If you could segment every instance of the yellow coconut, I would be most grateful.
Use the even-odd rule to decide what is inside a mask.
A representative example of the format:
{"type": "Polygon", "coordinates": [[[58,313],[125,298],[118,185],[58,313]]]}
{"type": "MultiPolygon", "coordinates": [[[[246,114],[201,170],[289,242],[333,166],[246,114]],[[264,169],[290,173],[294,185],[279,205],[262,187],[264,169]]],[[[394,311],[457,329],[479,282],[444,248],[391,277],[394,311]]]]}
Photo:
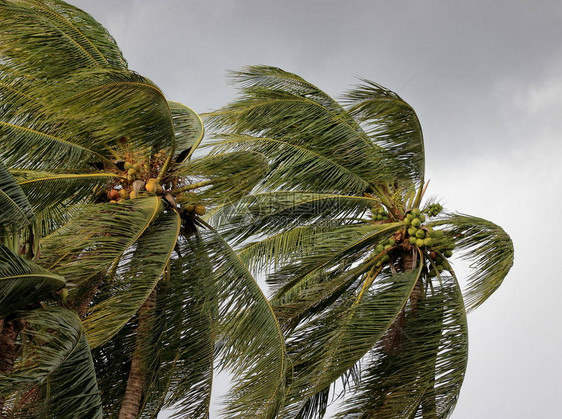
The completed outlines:
{"type": "Polygon", "coordinates": [[[154,193],[157,193],[158,191],[158,186],[159,186],[156,179],[152,178],[150,179],[148,179],[148,180],[145,187],[147,191],[154,193]]]}
{"type": "Polygon", "coordinates": [[[124,199],[129,197],[129,192],[125,189],[124,188],[119,191],[119,193],[120,197],[124,199]]]}
{"type": "Polygon", "coordinates": [[[206,207],[203,205],[195,205],[194,210],[197,215],[204,215],[206,212],[206,207]]]}
{"type": "Polygon", "coordinates": [[[137,193],[135,191],[131,191],[129,194],[129,198],[131,199],[135,199],[137,197],[137,193]]]}

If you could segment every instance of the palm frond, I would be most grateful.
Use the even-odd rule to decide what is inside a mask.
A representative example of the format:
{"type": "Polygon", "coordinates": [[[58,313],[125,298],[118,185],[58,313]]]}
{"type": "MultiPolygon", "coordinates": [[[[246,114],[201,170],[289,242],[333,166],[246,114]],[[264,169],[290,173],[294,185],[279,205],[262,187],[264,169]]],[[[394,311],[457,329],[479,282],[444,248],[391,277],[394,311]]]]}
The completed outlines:
{"type": "Polygon", "coordinates": [[[213,280],[212,265],[205,251],[205,246],[198,234],[179,241],[179,249],[182,256],[171,261],[169,278],[159,284],[157,295],[156,324],[150,342],[151,348],[146,349],[146,354],[153,357],[147,360],[147,382],[143,412],[145,416],[155,417],[162,408],[172,409],[175,417],[208,417],[211,400],[211,394],[217,314],[217,303],[216,286],[213,280]]]}
{"type": "MultiPolygon", "coordinates": [[[[382,337],[396,320],[404,308],[421,272],[420,268],[413,272],[386,275],[375,281],[367,292],[359,292],[354,295],[349,293],[340,302],[318,314],[318,317],[298,327],[288,339],[288,349],[295,373],[295,378],[291,385],[287,413],[301,411],[312,397],[327,389],[357,363],[382,337]]],[[[369,281],[368,276],[377,273],[368,272],[364,281],[369,281]]],[[[307,409],[311,409],[310,404],[307,409]]]]}
{"type": "Polygon", "coordinates": [[[213,153],[229,150],[243,150],[259,152],[272,161],[271,170],[266,178],[264,175],[262,188],[278,188],[293,189],[326,190],[350,194],[354,193],[359,194],[369,189],[369,180],[362,177],[351,168],[345,166],[330,156],[328,157],[303,142],[296,143],[285,137],[275,138],[269,138],[249,135],[231,134],[219,134],[220,140],[209,144],[215,146],[213,153]]]}
{"type": "Polygon", "coordinates": [[[445,418],[449,416],[457,400],[467,364],[467,351],[468,347],[466,315],[459,286],[453,277],[442,275],[441,282],[434,281],[432,293],[416,303],[416,310],[408,310],[401,332],[404,338],[400,346],[389,353],[384,338],[363,360],[365,367],[361,377],[351,389],[352,395],[346,399],[341,410],[336,417],[341,418],[363,418],[376,417],[392,419],[397,417],[412,418],[445,418]]]}
{"type": "Polygon", "coordinates": [[[255,235],[261,235],[286,231],[305,224],[309,225],[319,221],[327,225],[331,223],[338,225],[356,223],[377,202],[374,198],[336,194],[293,191],[276,191],[253,194],[246,196],[232,205],[221,207],[210,215],[210,221],[217,225],[224,236],[240,242],[248,239],[255,235]]]}
{"type": "MultiPolygon", "coordinates": [[[[212,205],[230,204],[243,197],[251,191],[263,178],[269,170],[269,165],[263,155],[255,152],[240,151],[236,152],[218,154],[202,157],[183,165],[178,174],[193,181],[201,180],[201,184],[204,188],[197,192],[197,199],[212,205]]],[[[190,185],[197,185],[196,182],[190,185]]]]}
{"type": "Polygon", "coordinates": [[[98,296],[96,304],[89,308],[83,323],[91,346],[95,347],[104,343],[120,330],[139,309],[154,289],[163,275],[177,240],[180,228],[180,217],[175,211],[169,211],[160,215],[135,243],[135,248],[124,258],[129,260],[121,260],[123,268],[117,271],[115,278],[108,284],[106,289],[98,296]]]}
{"type": "Polygon", "coordinates": [[[271,418],[275,416],[284,399],[284,387],[287,364],[283,335],[269,303],[258,285],[245,266],[223,238],[212,229],[205,233],[209,258],[215,267],[214,278],[219,301],[218,318],[218,351],[222,367],[231,370],[236,377],[228,397],[224,413],[226,417],[246,416],[271,418]]]}
{"type": "Polygon", "coordinates": [[[176,159],[180,162],[189,159],[202,141],[204,134],[204,128],[203,123],[199,115],[189,108],[181,103],[168,101],[168,103],[171,113],[176,140],[176,159]]]}
{"type": "Polygon", "coordinates": [[[66,282],[64,278],[48,271],[29,261],[14,254],[0,243],[0,318],[3,318],[17,310],[23,309],[29,305],[50,296],[56,291],[65,286],[66,282]]]}
{"type": "Polygon", "coordinates": [[[32,208],[28,199],[14,178],[0,161],[0,214],[2,214],[0,221],[0,227],[10,227],[18,229],[30,222],[34,215],[32,208]]]}
{"type": "Polygon", "coordinates": [[[458,248],[462,253],[462,257],[469,261],[473,271],[467,279],[468,284],[465,294],[466,305],[469,311],[478,307],[497,290],[513,265],[514,255],[514,248],[510,236],[499,226],[484,219],[462,214],[450,214],[433,224],[447,226],[458,248]]]}
{"type": "Polygon", "coordinates": [[[332,235],[330,231],[322,233],[322,237],[306,255],[302,255],[299,261],[294,261],[268,276],[267,280],[269,284],[278,289],[273,300],[282,299],[290,290],[299,289],[301,284],[305,285],[310,275],[316,272],[327,272],[335,270],[349,270],[353,264],[360,261],[368,255],[378,243],[389,237],[402,223],[390,223],[380,225],[362,224],[352,225],[339,229],[336,235],[332,235]]]}
{"type": "Polygon", "coordinates": [[[344,95],[344,102],[350,115],[360,122],[371,139],[393,157],[389,159],[396,166],[393,170],[398,179],[408,179],[416,183],[423,184],[425,166],[424,145],[423,136],[420,123],[413,108],[395,93],[371,81],[362,79],[363,83],[344,95]]]}
{"type": "Polygon", "coordinates": [[[44,401],[31,408],[39,412],[38,417],[59,418],[85,417],[102,418],[100,397],[90,351],[78,316],[72,311],[57,307],[51,307],[22,313],[21,318],[25,324],[22,356],[10,374],[2,377],[0,381],[0,394],[8,394],[15,391],[24,392],[34,388],[44,401]]]}
{"type": "Polygon", "coordinates": [[[86,69],[71,74],[64,79],[64,89],[52,89],[44,93],[44,102],[48,110],[59,115],[77,138],[86,139],[100,150],[120,150],[124,147],[132,151],[149,156],[156,151],[163,149],[175,151],[176,143],[172,116],[168,103],[160,89],[147,78],[128,70],[86,69]]]}
{"type": "Polygon", "coordinates": [[[56,78],[81,68],[126,68],[126,62],[111,35],[96,21],[88,14],[62,1],[54,0],[2,0],[0,4],[0,53],[5,61],[12,67],[38,78],[56,78]]]}
{"type": "Polygon", "coordinates": [[[95,204],[83,207],[81,212],[67,224],[42,240],[42,255],[39,262],[42,266],[71,279],[72,283],[79,285],[100,274],[104,273],[110,266],[118,261],[128,248],[133,245],[162,211],[162,200],[156,196],[149,196],[144,198],[130,199],[118,204],[95,204]]]}
{"type": "Polygon", "coordinates": [[[28,198],[34,211],[40,216],[44,211],[49,212],[56,211],[57,207],[62,206],[66,209],[70,206],[80,203],[91,201],[96,197],[95,191],[99,190],[110,182],[120,177],[112,173],[104,173],[100,172],[88,173],[57,173],[17,170],[12,170],[11,172],[17,180],[20,186],[28,198]]]}
{"type": "MultiPolygon", "coordinates": [[[[297,76],[274,67],[254,66],[235,73],[233,80],[241,87],[241,98],[223,108],[208,115],[209,125],[219,133],[238,134],[281,140],[294,145],[303,145],[308,149],[335,163],[331,165],[322,164],[330,170],[337,166],[346,168],[371,184],[383,181],[391,181],[395,176],[393,165],[386,160],[392,155],[373,143],[360,126],[340,105],[316,87],[297,76]]],[[[306,188],[306,185],[295,185],[289,188],[306,188]]],[[[272,161],[274,169],[277,160],[272,161]]],[[[302,162],[302,157],[294,162],[302,162]]],[[[290,184],[290,180],[286,180],[286,185],[290,184]]]]}

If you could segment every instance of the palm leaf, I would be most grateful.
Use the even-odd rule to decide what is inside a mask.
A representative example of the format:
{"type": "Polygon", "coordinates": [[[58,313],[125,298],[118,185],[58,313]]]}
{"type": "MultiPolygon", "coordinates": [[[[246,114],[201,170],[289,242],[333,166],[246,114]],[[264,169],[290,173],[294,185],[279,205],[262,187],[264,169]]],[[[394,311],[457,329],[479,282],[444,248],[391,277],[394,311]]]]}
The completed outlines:
{"type": "Polygon", "coordinates": [[[181,103],[168,101],[168,104],[171,112],[177,147],[176,148],[177,159],[183,161],[190,158],[201,142],[204,135],[204,128],[203,123],[199,115],[189,108],[181,103]]]}
{"type": "Polygon", "coordinates": [[[154,289],[163,274],[176,243],[180,228],[180,221],[179,216],[174,210],[161,214],[156,220],[142,235],[135,244],[135,248],[121,260],[122,268],[118,270],[116,276],[104,291],[96,298],[100,301],[88,309],[84,322],[84,326],[91,346],[95,347],[104,343],[120,330],[138,310],[154,289]]]}
{"type": "Polygon", "coordinates": [[[119,204],[94,204],[83,208],[80,214],[75,217],[67,224],[42,240],[42,256],[39,260],[40,265],[71,279],[74,284],[82,284],[92,278],[105,273],[112,264],[117,263],[126,250],[132,246],[162,211],[162,200],[156,196],[149,196],[144,198],[131,199],[119,204]]]}
{"type": "Polygon", "coordinates": [[[0,226],[13,227],[18,228],[30,222],[34,214],[28,199],[13,177],[1,162],[0,164],[0,213],[3,215],[0,219],[0,226]]]}
{"type": "Polygon", "coordinates": [[[32,407],[40,412],[39,417],[60,418],[85,417],[102,418],[101,403],[95,373],[89,348],[78,316],[72,311],[56,307],[24,312],[21,317],[27,326],[23,333],[25,337],[22,357],[16,364],[13,371],[0,379],[0,394],[8,394],[17,390],[22,392],[40,386],[37,390],[39,394],[43,394],[45,402],[32,407]]]}
{"type": "Polygon", "coordinates": [[[219,326],[218,335],[220,339],[218,346],[222,367],[230,369],[236,377],[228,397],[227,405],[224,414],[228,417],[243,415],[247,417],[274,417],[281,405],[284,397],[284,386],[287,363],[283,336],[272,309],[260,288],[245,266],[220,235],[213,230],[208,230],[205,235],[209,258],[213,262],[219,306],[218,312],[219,326]]]}
{"type": "Polygon", "coordinates": [[[194,190],[199,184],[201,188],[194,197],[211,205],[230,204],[243,197],[253,189],[263,178],[267,174],[269,167],[266,159],[260,153],[240,151],[236,152],[211,155],[200,158],[183,165],[178,172],[178,176],[201,181],[184,186],[179,185],[178,191],[185,189],[194,190]]]}
{"type": "Polygon", "coordinates": [[[17,180],[20,186],[28,198],[34,211],[39,214],[45,211],[50,212],[57,209],[61,204],[65,209],[70,206],[90,200],[91,202],[96,196],[95,191],[100,190],[110,182],[120,177],[112,173],[99,173],[101,172],[80,174],[74,173],[56,173],[32,171],[14,170],[11,172],[17,180]]]}
{"type": "MultiPolygon", "coordinates": [[[[355,297],[349,293],[341,302],[319,314],[318,318],[314,319],[298,328],[288,339],[288,349],[296,376],[290,387],[289,402],[286,412],[290,417],[292,412],[297,412],[305,408],[310,410],[312,406],[307,406],[308,401],[326,389],[355,365],[382,337],[396,320],[404,308],[421,272],[421,268],[414,272],[385,276],[374,282],[368,292],[358,292],[355,297]]],[[[371,273],[366,275],[365,281],[369,280],[371,273]]],[[[374,267],[374,263],[366,268],[374,267]]]]}
{"type": "Polygon", "coordinates": [[[461,250],[462,256],[470,262],[473,272],[467,279],[468,286],[465,295],[466,304],[469,311],[479,306],[497,290],[513,265],[514,255],[513,244],[509,235],[499,226],[484,219],[461,214],[452,214],[447,216],[442,220],[435,222],[434,225],[444,225],[448,227],[457,247],[461,250]]]}
{"type": "Polygon", "coordinates": [[[363,79],[363,83],[344,95],[344,102],[349,113],[365,127],[365,131],[374,142],[393,156],[387,160],[397,166],[392,171],[401,170],[401,173],[395,172],[398,179],[409,179],[416,183],[423,184],[425,164],[423,136],[420,123],[413,108],[395,93],[371,81],[363,79]]]}
{"type": "Polygon", "coordinates": [[[38,78],[56,78],[81,68],[126,68],[126,63],[114,40],[106,30],[88,14],[62,1],[54,0],[2,0],[0,4],[0,52],[9,65],[38,78]]]}
{"type": "MultiPolygon", "coordinates": [[[[235,74],[233,80],[241,86],[242,97],[231,104],[208,115],[210,126],[220,133],[239,134],[282,140],[291,144],[302,145],[307,149],[333,161],[333,165],[322,164],[331,170],[336,166],[344,167],[370,183],[393,179],[394,173],[388,172],[393,168],[384,160],[390,156],[372,142],[359,125],[340,105],[316,87],[295,75],[274,67],[256,66],[247,68],[235,74]]],[[[295,185],[291,188],[306,188],[306,185],[295,185]]],[[[276,167],[276,159],[272,164],[276,167]]],[[[328,177],[328,172],[322,178],[328,177]]]]}
{"type": "Polygon", "coordinates": [[[211,263],[205,252],[205,246],[198,234],[179,241],[180,257],[171,261],[169,278],[161,283],[157,291],[156,324],[150,342],[151,348],[146,350],[147,358],[147,384],[145,391],[143,415],[155,417],[162,408],[172,409],[175,417],[208,417],[212,391],[214,350],[217,316],[217,298],[211,263]]]}
{"type": "Polygon", "coordinates": [[[332,158],[328,157],[313,149],[306,143],[292,143],[289,138],[271,138],[234,134],[219,134],[221,140],[210,144],[215,146],[214,153],[226,150],[247,150],[261,153],[273,162],[271,171],[263,180],[263,187],[274,188],[324,190],[346,193],[361,193],[369,189],[369,180],[363,178],[352,169],[343,165],[332,158]]]}
{"type": "Polygon", "coordinates": [[[353,393],[344,403],[343,408],[336,417],[341,418],[366,418],[370,417],[385,418],[444,418],[449,416],[457,400],[467,363],[467,351],[468,347],[466,317],[461,293],[455,278],[448,276],[441,276],[441,282],[435,281],[432,293],[417,303],[415,310],[408,310],[402,332],[404,339],[399,348],[391,352],[385,347],[384,340],[364,359],[365,368],[361,378],[351,389],[353,393]]]}
{"type": "Polygon", "coordinates": [[[29,261],[14,254],[0,243],[0,318],[3,318],[17,310],[23,309],[30,304],[41,300],[51,295],[59,289],[65,286],[66,282],[64,278],[48,271],[29,261]]]}
{"type": "Polygon", "coordinates": [[[286,231],[303,224],[310,225],[318,221],[328,224],[332,221],[337,225],[356,223],[377,202],[372,198],[337,194],[290,191],[276,191],[252,194],[241,199],[232,205],[222,207],[211,213],[210,220],[219,227],[222,234],[239,242],[246,240],[255,235],[275,233],[286,231]]]}
{"type": "Polygon", "coordinates": [[[125,70],[102,70],[85,69],[71,74],[64,79],[64,89],[52,90],[44,92],[44,101],[47,109],[60,115],[76,137],[86,139],[101,150],[122,150],[124,141],[127,149],[148,157],[161,149],[175,150],[175,135],[171,111],[161,90],[150,80],[134,72],[125,70]]]}

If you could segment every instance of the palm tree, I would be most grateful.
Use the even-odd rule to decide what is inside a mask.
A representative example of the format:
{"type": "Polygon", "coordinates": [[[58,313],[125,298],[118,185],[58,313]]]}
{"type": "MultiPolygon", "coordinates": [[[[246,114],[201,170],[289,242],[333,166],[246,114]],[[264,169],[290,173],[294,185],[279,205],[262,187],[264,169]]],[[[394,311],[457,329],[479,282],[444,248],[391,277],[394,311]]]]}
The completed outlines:
{"type": "Polygon", "coordinates": [[[207,116],[215,132],[214,152],[251,151],[264,155],[272,167],[251,195],[214,210],[209,219],[228,237],[238,241],[240,258],[258,272],[268,270],[267,281],[273,291],[271,302],[285,334],[289,363],[285,404],[279,417],[322,417],[332,396],[339,391],[346,394],[337,418],[418,418],[447,417],[455,406],[467,365],[467,335],[466,312],[481,305],[500,285],[513,263],[513,247],[510,238],[500,227],[481,218],[446,211],[433,199],[423,199],[427,188],[424,176],[424,144],[420,124],[414,110],[400,96],[375,83],[365,80],[345,94],[341,104],[299,76],[274,67],[254,66],[233,74],[233,80],[240,89],[240,98],[207,116]],[[454,252],[470,261],[473,270],[463,297],[450,258],[454,252]]]}
{"type": "Polygon", "coordinates": [[[0,314],[5,326],[10,322],[9,342],[17,368],[3,369],[1,394],[12,414],[41,408],[53,417],[120,417],[155,416],[163,408],[174,407],[180,417],[207,417],[214,365],[231,370],[235,378],[227,403],[226,416],[274,417],[284,397],[285,348],[281,329],[265,296],[234,251],[201,216],[207,208],[242,197],[269,170],[263,155],[253,152],[230,152],[196,160],[191,158],[204,133],[200,117],[184,105],[168,101],[160,89],[148,79],[130,70],[110,34],[88,14],[59,0],[0,0],[0,162],[9,170],[1,172],[2,190],[13,199],[0,201],[13,223],[28,222],[33,211],[33,222],[24,230],[6,230],[3,237],[11,243],[18,242],[28,257],[24,259],[2,247],[0,255],[2,285],[10,288],[0,314]],[[31,282],[24,282],[26,274],[38,282],[36,294],[27,295],[31,282]],[[73,357],[86,359],[87,374],[78,369],[73,357]],[[86,389],[96,403],[81,396],[77,388],[86,389]]]}

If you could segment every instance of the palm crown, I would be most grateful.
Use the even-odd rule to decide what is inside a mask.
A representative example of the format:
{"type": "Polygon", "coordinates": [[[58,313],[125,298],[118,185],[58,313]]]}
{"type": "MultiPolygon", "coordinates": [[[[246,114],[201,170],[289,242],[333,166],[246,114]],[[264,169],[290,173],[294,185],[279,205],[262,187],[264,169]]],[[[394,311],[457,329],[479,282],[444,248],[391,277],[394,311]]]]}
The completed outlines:
{"type": "Polygon", "coordinates": [[[237,374],[227,407],[228,414],[272,415],[282,401],[286,363],[283,337],[271,307],[240,259],[220,236],[200,218],[206,208],[243,195],[267,172],[267,161],[255,152],[226,153],[197,160],[190,159],[204,134],[200,118],[184,105],[167,101],[160,89],[146,78],[130,70],[111,36],[89,15],[59,0],[4,1],[0,1],[0,207],[3,215],[0,260],[3,329],[13,350],[0,371],[0,413],[46,415],[53,417],[83,417],[155,415],[163,408],[173,406],[181,417],[208,415],[214,359],[218,356],[221,368],[228,368],[237,374]]]}
{"type": "Polygon", "coordinates": [[[467,362],[466,310],[478,307],[498,288],[513,263],[513,245],[508,235],[498,226],[484,219],[456,213],[445,213],[440,203],[424,198],[427,186],[424,180],[424,147],[420,124],[413,109],[396,94],[375,83],[365,80],[343,96],[343,106],[299,76],[272,67],[254,66],[234,74],[233,80],[240,88],[240,98],[207,116],[210,125],[216,130],[215,154],[228,150],[260,152],[268,159],[271,169],[252,193],[235,204],[218,207],[210,217],[228,237],[238,240],[240,257],[257,271],[269,270],[267,281],[273,290],[271,302],[285,334],[290,367],[287,377],[287,395],[281,417],[312,417],[324,415],[335,380],[341,379],[344,388],[352,391],[345,399],[338,417],[446,417],[452,412],[460,390],[467,362]],[[464,299],[449,258],[455,251],[473,263],[464,299]]]}

